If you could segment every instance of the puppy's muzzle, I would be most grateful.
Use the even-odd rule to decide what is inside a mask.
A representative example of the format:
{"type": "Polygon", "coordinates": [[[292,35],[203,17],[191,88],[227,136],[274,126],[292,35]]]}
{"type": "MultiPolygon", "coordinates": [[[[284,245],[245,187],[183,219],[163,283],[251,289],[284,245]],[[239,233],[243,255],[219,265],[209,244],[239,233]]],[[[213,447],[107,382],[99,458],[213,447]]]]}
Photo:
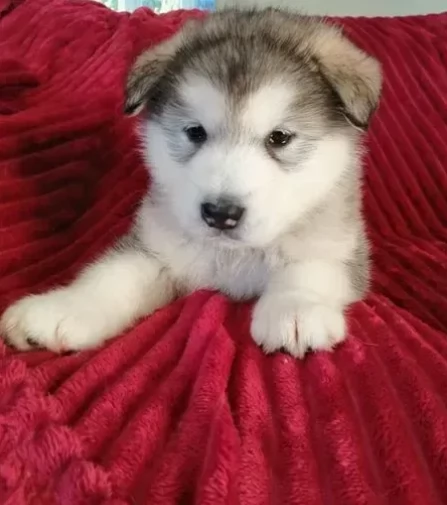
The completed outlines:
{"type": "Polygon", "coordinates": [[[236,228],[240,222],[245,212],[244,208],[227,199],[221,199],[216,202],[217,203],[205,202],[201,205],[201,215],[203,220],[209,227],[221,230],[230,230],[236,228]]]}

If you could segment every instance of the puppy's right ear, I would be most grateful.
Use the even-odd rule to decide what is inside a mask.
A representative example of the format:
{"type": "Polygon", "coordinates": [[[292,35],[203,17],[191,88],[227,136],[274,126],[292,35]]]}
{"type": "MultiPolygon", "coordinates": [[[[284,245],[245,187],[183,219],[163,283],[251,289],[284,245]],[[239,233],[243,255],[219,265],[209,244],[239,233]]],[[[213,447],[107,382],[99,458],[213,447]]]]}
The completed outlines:
{"type": "Polygon", "coordinates": [[[148,49],[139,56],[134,63],[127,78],[124,111],[125,115],[136,115],[144,108],[146,99],[152,87],[162,76],[169,62],[175,53],[180,44],[181,33],[179,33],[152,48],[148,49]]]}
{"type": "Polygon", "coordinates": [[[186,38],[196,26],[199,21],[195,19],[189,19],[176,34],[142,53],[136,60],[131,69],[127,79],[124,113],[128,115],[136,115],[144,108],[145,104],[146,98],[154,84],[162,77],[169,63],[172,59],[177,51],[183,44],[186,38]]]}

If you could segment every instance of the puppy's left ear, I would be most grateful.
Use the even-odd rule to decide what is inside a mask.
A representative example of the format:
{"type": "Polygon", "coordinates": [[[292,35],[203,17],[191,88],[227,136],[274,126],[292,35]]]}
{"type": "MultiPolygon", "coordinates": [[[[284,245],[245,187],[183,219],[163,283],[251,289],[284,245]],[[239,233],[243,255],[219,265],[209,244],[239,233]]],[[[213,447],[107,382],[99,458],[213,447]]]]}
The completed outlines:
{"type": "Polygon", "coordinates": [[[313,48],[321,73],[332,87],[341,101],[343,108],[343,113],[348,121],[355,127],[363,130],[367,128],[372,115],[379,103],[382,85],[382,77],[380,64],[377,60],[367,54],[351,42],[343,34],[340,29],[333,27],[322,27],[322,31],[313,39],[313,48]]]}
{"type": "Polygon", "coordinates": [[[124,109],[124,113],[128,115],[136,115],[144,108],[147,97],[152,89],[167,70],[168,65],[184,42],[189,33],[196,27],[197,20],[191,19],[173,36],[167,39],[142,53],[136,60],[131,69],[127,78],[124,109]]]}

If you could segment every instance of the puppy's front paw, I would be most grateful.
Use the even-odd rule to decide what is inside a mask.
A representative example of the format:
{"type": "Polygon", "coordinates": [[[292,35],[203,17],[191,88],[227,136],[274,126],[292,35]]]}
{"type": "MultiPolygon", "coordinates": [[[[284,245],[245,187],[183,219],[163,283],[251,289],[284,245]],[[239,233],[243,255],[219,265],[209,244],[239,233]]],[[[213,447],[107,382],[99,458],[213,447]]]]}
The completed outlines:
{"type": "Polygon", "coordinates": [[[27,350],[36,345],[57,352],[86,349],[100,344],[109,336],[105,334],[104,318],[96,311],[96,307],[67,289],[60,289],[45,294],[29,296],[20,300],[7,309],[0,320],[0,334],[12,345],[21,350],[27,350]]]}
{"type": "Polygon", "coordinates": [[[312,303],[303,303],[302,299],[292,295],[265,295],[258,302],[254,310],[251,328],[253,339],[267,352],[273,352],[282,348],[295,357],[302,357],[309,350],[329,350],[337,344],[344,340],[346,332],[346,327],[343,309],[312,303]]]}

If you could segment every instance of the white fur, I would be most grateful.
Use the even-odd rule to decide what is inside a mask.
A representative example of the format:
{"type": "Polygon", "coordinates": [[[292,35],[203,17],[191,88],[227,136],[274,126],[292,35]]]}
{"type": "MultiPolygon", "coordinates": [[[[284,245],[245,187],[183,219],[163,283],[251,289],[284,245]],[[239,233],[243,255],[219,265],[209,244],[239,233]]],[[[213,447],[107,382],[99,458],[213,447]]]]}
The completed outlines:
{"type": "Polygon", "coordinates": [[[273,82],[267,83],[262,86],[254,93],[249,96],[241,112],[241,122],[247,130],[255,132],[258,136],[264,136],[270,131],[275,128],[288,126],[284,121],[287,116],[290,103],[290,97],[296,90],[292,88],[292,84],[285,81],[278,80],[273,82]]]}
{"type": "Polygon", "coordinates": [[[109,338],[117,335],[125,328],[132,324],[136,319],[157,309],[169,302],[175,295],[172,283],[159,262],[151,257],[135,251],[120,252],[116,251],[104,256],[101,260],[90,266],[69,286],[53,290],[41,295],[26,297],[10,307],[4,314],[1,325],[10,342],[20,349],[28,349],[30,345],[28,338],[43,347],[56,351],[85,349],[99,345],[109,338]]]}
{"type": "Polygon", "coordinates": [[[181,89],[181,96],[184,102],[187,103],[194,115],[194,119],[201,124],[206,124],[208,128],[214,130],[224,121],[227,108],[227,99],[224,93],[215,86],[214,86],[205,78],[199,75],[190,73],[181,89]]]}
{"type": "Polygon", "coordinates": [[[266,351],[273,351],[282,346],[295,356],[303,356],[307,349],[327,349],[342,340],[345,334],[344,307],[353,300],[352,288],[344,265],[338,262],[310,259],[309,260],[287,266],[272,275],[269,285],[256,306],[252,324],[252,333],[257,343],[263,346],[266,351]]]}
{"type": "Polygon", "coordinates": [[[355,232],[337,228],[337,223],[323,231],[306,224],[307,213],[329,196],[343,176],[353,157],[353,147],[349,138],[341,134],[327,134],[315,141],[310,155],[294,170],[282,170],[257,139],[282,126],[290,97],[286,84],[273,84],[252,95],[236,119],[237,139],[229,123],[226,97],[208,82],[192,76],[184,85],[182,93],[189,106],[192,121],[200,122],[214,138],[185,163],[178,161],[169,149],[173,142],[181,148],[187,141],[181,124],[174,138],[168,139],[160,123],[148,122],[145,134],[145,157],[152,170],[155,196],[144,198],[137,217],[137,230],[148,253],[129,250],[109,253],[85,270],[70,286],[20,300],[5,312],[0,325],[10,343],[22,349],[28,348],[27,337],[52,350],[71,349],[78,350],[98,345],[171,300],[178,293],[187,293],[199,288],[218,289],[237,299],[262,295],[254,311],[252,330],[254,339],[268,351],[284,348],[294,356],[302,356],[307,349],[328,349],[345,336],[344,306],[352,300],[352,288],[343,262],[351,258],[356,245],[355,232]],[[200,203],[223,195],[238,199],[246,208],[244,221],[231,237],[224,237],[206,226],[200,215],[200,203]],[[300,234],[289,235],[288,231],[297,222],[302,222],[300,234]]]}
{"type": "Polygon", "coordinates": [[[302,357],[307,350],[329,350],[343,339],[345,335],[345,321],[342,308],[327,306],[320,304],[304,304],[300,296],[290,295],[262,296],[255,308],[251,329],[254,340],[267,352],[271,352],[281,349],[285,350],[296,357],[302,357]]]}

